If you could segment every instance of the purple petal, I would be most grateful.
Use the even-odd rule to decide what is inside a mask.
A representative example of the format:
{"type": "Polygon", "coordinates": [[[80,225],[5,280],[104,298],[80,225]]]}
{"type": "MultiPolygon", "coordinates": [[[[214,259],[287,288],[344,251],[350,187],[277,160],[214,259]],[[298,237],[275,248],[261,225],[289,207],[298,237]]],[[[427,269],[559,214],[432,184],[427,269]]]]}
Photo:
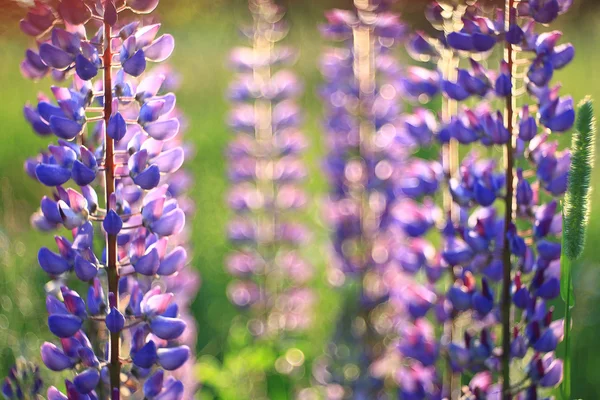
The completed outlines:
{"type": "Polygon", "coordinates": [[[53,133],[60,138],[64,139],[69,140],[73,139],[81,133],[83,126],[76,122],[70,119],[56,116],[51,116],[49,121],[50,123],[50,127],[53,133]]]}
{"type": "Polygon", "coordinates": [[[157,351],[158,359],[159,364],[167,371],[172,371],[177,369],[183,365],[188,359],[190,355],[190,350],[188,346],[178,346],[180,347],[166,348],[162,348],[157,351]]]}
{"type": "Polygon", "coordinates": [[[98,67],[93,63],[81,54],[77,54],[75,61],[75,69],[78,76],[83,80],[87,81],[93,78],[97,75],[98,71],[98,67]]]}
{"type": "Polygon", "coordinates": [[[74,270],[76,275],[80,280],[85,281],[89,281],[96,277],[98,272],[98,269],[96,265],[87,260],[83,256],[77,255],[75,259],[74,266],[74,270]]]}
{"type": "Polygon", "coordinates": [[[53,200],[50,199],[46,196],[44,196],[41,201],[41,210],[45,218],[46,218],[51,222],[57,224],[62,223],[62,219],[57,203],[53,200]]]}
{"type": "Polygon", "coordinates": [[[179,400],[183,399],[184,391],[184,384],[180,381],[176,380],[171,384],[167,386],[165,390],[155,397],[154,396],[154,400],[179,400]]]}
{"type": "Polygon", "coordinates": [[[106,215],[103,222],[103,227],[105,231],[108,235],[117,235],[121,230],[123,226],[123,222],[120,216],[111,208],[106,215]]]}
{"type": "Polygon", "coordinates": [[[545,124],[545,126],[554,132],[563,132],[567,131],[572,128],[575,121],[575,111],[572,109],[570,109],[548,120],[545,124]]]}
{"type": "Polygon", "coordinates": [[[137,42],[137,48],[144,48],[150,45],[155,39],[157,34],[160,29],[161,25],[160,23],[155,23],[157,24],[152,24],[140,27],[135,34],[136,44],[137,42]]]}
{"type": "Polygon", "coordinates": [[[160,289],[158,289],[158,293],[147,293],[141,306],[144,314],[150,315],[159,314],[163,314],[167,309],[171,303],[173,299],[174,295],[171,293],[164,293],[160,294],[160,289]],[[148,299],[148,295],[150,295],[148,299]]]}
{"type": "Polygon", "coordinates": [[[116,333],[120,332],[123,328],[125,324],[125,318],[121,312],[117,309],[112,306],[110,311],[106,317],[106,321],[105,321],[107,329],[112,333],[116,333]]]}
{"type": "Polygon", "coordinates": [[[469,92],[465,88],[458,84],[448,81],[443,81],[442,85],[442,89],[446,96],[454,100],[461,101],[466,100],[469,96],[469,92]]]}
{"type": "Polygon", "coordinates": [[[35,167],[35,173],[38,180],[43,184],[47,186],[56,186],[61,185],[65,183],[70,179],[71,175],[71,171],[65,168],[63,168],[57,165],[40,164],[35,167]]]}
{"type": "Polygon", "coordinates": [[[92,285],[88,289],[87,301],[88,309],[91,315],[98,315],[104,312],[105,304],[104,299],[104,295],[99,279],[95,278],[92,285]]]}
{"type": "Polygon", "coordinates": [[[473,46],[477,51],[482,52],[488,51],[492,49],[496,43],[496,39],[490,35],[479,33],[475,33],[473,36],[473,46]]]}
{"type": "Polygon", "coordinates": [[[37,110],[40,115],[45,121],[49,122],[51,117],[54,116],[61,117],[65,117],[63,110],[59,107],[45,101],[41,101],[37,106],[37,110]]]}
{"type": "Polygon", "coordinates": [[[60,371],[72,368],[75,364],[69,357],[65,355],[63,351],[62,351],[53,344],[46,341],[41,347],[41,358],[44,363],[50,370],[55,371],[60,371]]]}
{"type": "Polygon", "coordinates": [[[137,366],[143,368],[151,368],[157,360],[157,351],[155,343],[152,340],[147,343],[133,355],[133,363],[137,366]]]}
{"type": "Polygon", "coordinates": [[[79,392],[85,394],[89,393],[94,390],[100,381],[100,374],[96,368],[90,368],[80,373],[74,378],[73,382],[75,386],[79,392]]]}
{"type": "Polygon", "coordinates": [[[135,271],[143,275],[149,276],[153,276],[159,268],[159,262],[160,264],[158,249],[154,248],[148,252],[149,253],[139,258],[139,259],[134,265],[135,271]]]}
{"type": "Polygon", "coordinates": [[[85,24],[91,17],[91,12],[87,5],[83,1],[79,0],[62,0],[58,6],[58,10],[60,15],[64,20],[70,24],[74,25],[78,25],[85,24]]]}
{"type": "Polygon", "coordinates": [[[151,137],[157,140],[165,141],[171,139],[176,136],[179,132],[180,127],[180,123],[178,119],[175,118],[164,121],[159,121],[151,123],[144,125],[144,131],[151,137]]]}
{"type": "Polygon", "coordinates": [[[452,304],[455,309],[459,311],[463,311],[468,310],[471,306],[471,295],[467,292],[456,286],[452,286],[449,290],[447,294],[447,298],[452,304]]]}
{"type": "Polygon", "coordinates": [[[93,182],[96,177],[96,173],[93,169],[89,168],[79,161],[75,160],[73,167],[71,171],[71,177],[75,183],[81,186],[85,186],[93,182]]]}
{"type": "Polygon", "coordinates": [[[150,329],[153,334],[162,339],[167,340],[173,340],[179,337],[184,331],[187,325],[182,319],[174,318],[169,318],[161,316],[157,316],[151,319],[150,325],[150,329]]]}
{"type": "Polygon", "coordinates": [[[168,254],[164,258],[160,264],[159,268],[157,272],[160,275],[171,275],[177,272],[182,269],[185,265],[187,258],[187,254],[186,250],[182,247],[177,247],[168,254]]]}
{"type": "Polygon", "coordinates": [[[540,386],[545,387],[554,387],[559,384],[562,380],[563,372],[563,361],[559,359],[554,359],[548,366],[545,370],[544,376],[540,380],[540,386]]]}
{"type": "Polygon", "coordinates": [[[161,236],[169,236],[174,234],[178,234],[183,228],[185,224],[185,213],[181,209],[177,208],[169,212],[164,215],[158,220],[152,223],[150,226],[151,231],[161,236]]]}
{"type": "Polygon", "coordinates": [[[159,369],[153,375],[146,379],[144,383],[143,388],[144,395],[148,398],[153,398],[161,392],[163,388],[164,372],[159,369]]]}
{"type": "Polygon", "coordinates": [[[127,131],[127,127],[126,122],[121,113],[118,112],[110,116],[106,131],[109,137],[116,141],[120,141],[126,135],[127,131]]]}
{"type": "Polygon", "coordinates": [[[114,0],[106,0],[105,4],[104,17],[104,22],[110,26],[114,26],[117,23],[118,19],[118,15],[117,10],[113,1],[114,0]]]}
{"type": "Polygon", "coordinates": [[[153,221],[159,219],[163,212],[163,210],[166,199],[164,196],[151,200],[144,205],[142,209],[142,214],[144,221],[153,221]]]}
{"type": "Polygon", "coordinates": [[[173,36],[169,34],[165,34],[160,37],[154,41],[151,45],[145,48],[144,52],[147,59],[151,61],[157,62],[161,62],[166,60],[172,53],[174,49],[175,44],[173,36]]]}
{"type": "Polygon", "coordinates": [[[132,56],[122,63],[123,70],[128,74],[132,76],[137,77],[141,75],[145,71],[146,67],[146,61],[144,51],[141,49],[135,52],[132,56]]]}
{"type": "Polygon", "coordinates": [[[68,397],[66,396],[53,386],[52,386],[48,389],[47,394],[48,400],[68,400],[68,397]]]}
{"type": "Polygon", "coordinates": [[[51,251],[47,247],[42,247],[38,253],[38,262],[41,268],[47,273],[51,275],[56,276],[61,274],[69,270],[70,266],[68,262],[61,256],[51,251]]]}
{"type": "Polygon", "coordinates": [[[529,70],[527,75],[530,81],[534,83],[536,86],[541,87],[545,86],[549,83],[553,76],[553,67],[551,63],[546,61],[541,61],[539,62],[534,62],[531,66],[529,70]]]}
{"type": "Polygon", "coordinates": [[[458,32],[451,32],[447,37],[448,45],[458,50],[468,51],[472,50],[474,46],[473,41],[473,37],[469,34],[458,32]]]}
{"type": "Polygon", "coordinates": [[[46,65],[59,70],[65,69],[71,65],[74,61],[74,57],[70,54],[59,48],[48,43],[44,43],[40,45],[40,57],[46,65]]]}
{"type": "Polygon", "coordinates": [[[163,113],[163,109],[165,108],[165,100],[156,100],[154,99],[146,102],[141,106],[138,119],[139,123],[143,125],[149,122],[153,122],[157,120],[163,113]]]}
{"type": "Polygon", "coordinates": [[[139,97],[144,100],[147,98],[155,96],[161,88],[166,78],[164,74],[151,74],[142,80],[142,82],[138,86],[136,91],[139,97]]]}
{"type": "Polygon", "coordinates": [[[25,58],[21,65],[22,74],[31,79],[37,79],[41,78],[46,75],[48,71],[48,67],[42,60],[38,53],[35,52],[30,49],[28,49],[25,54],[25,58]]]}
{"type": "Polygon", "coordinates": [[[159,184],[160,180],[160,171],[158,165],[151,165],[143,171],[133,178],[134,183],[143,189],[148,190],[155,188],[159,184]]]}
{"type": "Polygon", "coordinates": [[[126,3],[129,8],[134,12],[144,14],[152,12],[157,6],[160,0],[127,0],[126,3]]]}
{"type": "Polygon", "coordinates": [[[29,105],[26,105],[23,110],[24,114],[26,120],[31,124],[34,131],[40,135],[45,136],[52,133],[50,127],[46,121],[42,120],[40,114],[29,105]]]}
{"type": "Polygon", "coordinates": [[[183,150],[181,147],[177,147],[164,152],[163,152],[152,160],[152,163],[158,166],[160,172],[165,173],[172,173],[178,170],[183,164],[185,155],[183,150]]]}
{"type": "Polygon", "coordinates": [[[573,45],[569,43],[559,46],[555,48],[553,53],[551,56],[551,62],[554,69],[560,69],[564,67],[568,64],[574,59],[575,55],[575,49],[573,45]]]}
{"type": "Polygon", "coordinates": [[[61,338],[68,338],[74,335],[82,327],[83,321],[79,318],[73,315],[67,314],[56,314],[48,316],[48,325],[51,332],[55,335],[61,338]]]}

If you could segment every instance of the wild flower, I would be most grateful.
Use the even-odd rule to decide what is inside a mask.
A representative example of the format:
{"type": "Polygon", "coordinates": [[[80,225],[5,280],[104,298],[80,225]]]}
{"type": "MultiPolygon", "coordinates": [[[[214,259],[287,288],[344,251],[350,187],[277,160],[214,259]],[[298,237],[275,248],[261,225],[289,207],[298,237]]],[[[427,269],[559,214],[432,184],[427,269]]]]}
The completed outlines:
{"type": "Polygon", "coordinates": [[[118,398],[178,399],[190,397],[195,385],[182,370],[190,366],[194,324],[186,309],[197,288],[197,277],[187,266],[185,219],[193,209],[184,194],[191,180],[181,169],[188,148],[181,140],[183,119],[175,107],[176,99],[171,91],[173,71],[159,67],[150,70],[147,62],[162,62],[170,56],[174,47],[173,36],[166,34],[158,36],[161,24],[146,24],[137,20],[125,23],[125,10],[141,15],[153,12],[159,0],[108,0],[96,3],[63,0],[54,4],[36,2],[21,23],[22,31],[36,38],[37,48],[28,50],[21,66],[25,77],[37,79],[49,74],[57,81],[68,85],[51,87],[54,101],[40,94],[38,104],[25,106],[25,117],[36,133],[59,138],[46,152],[26,162],[26,170],[30,176],[49,188],[49,194],[42,199],[40,209],[32,218],[33,226],[45,231],[56,231],[55,245],[39,249],[38,264],[53,279],[46,287],[49,330],[60,339],[58,345],[46,341],[41,348],[42,361],[52,371],[72,370],[65,382],[67,396],[54,386],[48,389],[48,399],[79,398],[118,398]]]}
{"type": "Polygon", "coordinates": [[[228,295],[234,305],[250,311],[250,331],[255,337],[274,338],[287,332],[303,331],[310,326],[313,295],[306,285],[312,276],[312,267],[302,257],[298,248],[307,243],[309,231],[293,218],[306,205],[307,199],[301,185],[307,173],[301,158],[303,150],[307,147],[307,141],[299,129],[302,119],[300,110],[295,101],[302,91],[301,81],[288,69],[275,70],[281,66],[290,66],[295,60],[295,52],[287,47],[275,45],[286,36],[288,27],[283,18],[284,10],[269,0],[253,0],[248,3],[253,16],[253,25],[242,30],[251,42],[251,47],[237,47],[231,52],[230,65],[238,74],[229,89],[228,96],[234,105],[227,122],[235,135],[228,149],[229,178],[233,184],[227,198],[228,203],[235,215],[228,228],[229,238],[236,248],[226,259],[226,268],[235,278],[228,287],[228,295]]]}
{"type": "Polygon", "coordinates": [[[403,144],[395,140],[395,131],[402,109],[399,90],[402,71],[392,52],[405,36],[406,28],[397,15],[386,11],[389,2],[374,3],[355,1],[355,10],[333,10],[326,13],[327,23],[320,29],[325,38],[335,41],[340,45],[326,49],[321,60],[321,70],[326,82],[320,91],[325,107],[324,129],[328,152],[325,162],[325,171],[331,188],[325,207],[326,219],[332,232],[331,238],[333,251],[331,274],[348,281],[347,286],[356,286],[358,294],[351,296],[340,317],[336,334],[321,366],[317,365],[315,376],[319,384],[325,386],[325,391],[338,391],[340,396],[375,399],[385,395],[384,374],[371,374],[375,361],[382,357],[389,328],[380,321],[386,321],[388,288],[385,276],[394,266],[393,254],[398,230],[393,224],[392,206],[398,195],[400,183],[398,171],[406,155],[403,144]],[[349,374],[344,372],[347,365],[352,365],[356,372],[349,374]]]}
{"type": "Polygon", "coordinates": [[[8,376],[6,377],[2,386],[1,393],[6,400],[15,400],[19,399],[32,400],[37,399],[40,392],[43,386],[43,382],[40,375],[39,367],[21,357],[16,360],[16,364],[11,368],[8,376]]]}
{"type": "MultiPolygon", "coordinates": [[[[553,353],[563,336],[563,320],[556,320],[549,302],[558,296],[560,287],[561,225],[559,201],[567,188],[571,157],[568,149],[560,150],[551,136],[570,130],[575,118],[572,98],[559,96],[559,86],[550,87],[553,71],[565,67],[574,57],[573,45],[558,43],[562,34],[557,31],[536,34],[536,24],[548,24],[568,9],[569,1],[523,1],[507,0],[505,8],[490,16],[474,3],[435,2],[428,8],[427,17],[440,34],[438,39],[419,33],[410,40],[407,51],[418,60],[428,62],[434,70],[418,68],[403,81],[405,90],[417,101],[426,101],[441,92],[443,96],[441,115],[427,123],[422,115],[430,112],[417,109],[415,116],[407,117],[406,132],[410,136],[416,120],[428,128],[426,146],[441,146],[440,160],[444,174],[439,186],[443,200],[442,208],[432,207],[433,193],[403,193],[418,203],[402,201],[397,206],[397,218],[416,253],[404,252],[405,262],[401,264],[408,278],[397,294],[403,329],[398,347],[402,363],[399,374],[400,390],[404,398],[459,398],[461,394],[460,374],[473,375],[470,385],[462,394],[468,398],[530,398],[542,395],[561,382],[563,364],[553,353]],[[439,229],[440,247],[430,245],[435,227],[439,229]],[[498,47],[503,47],[503,60],[498,61],[493,51],[498,47]],[[502,161],[490,157],[495,149],[503,151],[502,161]],[[432,330],[438,324],[444,325],[443,335],[435,335],[432,330]],[[464,153],[468,154],[461,162],[459,155],[464,153]],[[510,377],[522,376],[518,382],[510,377]]],[[[416,142],[414,158],[421,155],[423,144],[416,142]]],[[[419,175],[408,173],[406,179],[419,183],[419,175]]]]}

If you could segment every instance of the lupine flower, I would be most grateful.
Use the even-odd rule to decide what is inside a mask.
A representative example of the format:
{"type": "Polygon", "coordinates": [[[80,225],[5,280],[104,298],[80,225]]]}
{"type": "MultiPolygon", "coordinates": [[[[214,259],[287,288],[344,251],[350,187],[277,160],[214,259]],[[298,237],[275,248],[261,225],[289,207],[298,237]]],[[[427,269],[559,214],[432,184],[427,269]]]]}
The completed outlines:
{"type": "MultiPolygon", "coordinates": [[[[393,54],[393,49],[405,37],[406,29],[397,15],[384,10],[388,4],[378,4],[364,10],[362,3],[356,2],[356,11],[334,10],[326,13],[327,23],[320,29],[325,37],[338,42],[339,46],[327,49],[321,60],[321,69],[326,82],[321,90],[326,115],[324,126],[329,153],[325,161],[325,171],[329,180],[330,192],[325,211],[332,232],[333,264],[341,273],[356,280],[360,289],[356,299],[348,299],[347,309],[340,317],[340,323],[331,348],[352,341],[352,352],[347,359],[336,353],[328,354],[329,369],[336,370],[349,362],[359,368],[359,379],[346,379],[342,372],[317,378],[326,392],[338,386],[347,397],[376,399],[385,394],[384,377],[390,373],[384,359],[384,339],[387,333],[377,327],[374,318],[375,311],[383,308],[389,293],[383,275],[393,264],[394,231],[399,230],[393,222],[395,210],[391,207],[394,201],[403,191],[409,193],[435,190],[435,176],[440,172],[435,168],[414,164],[412,169],[420,174],[418,179],[407,181],[398,171],[406,153],[403,144],[409,147],[428,140],[427,134],[434,129],[435,118],[425,110],[413,118],[404,120],[399,116],[402,110],[398,100],[403,89],[412,96],[433,96],[440,88],[439,76],[426,70],[412,69],[405,78],[393,54]],[[345,329],[342,323],[355,317],[361,318],[361,329],[345,329]],[[405,128],[410,133],[401,137],[398,132],[405,128]],[[350,303],[358,301],[358,307],[350,303]],[[382,372],[373,373],[372,368],[382,372]],[[358,314],[347,313],[352,310],[358,314]]],[[[398,224],[411,228],[414,234],[428,229],[434,209],[416,215],[410,214],[398,224]]],[[[421,308],[427,309],[427,304],[419,304],[419,295],[415,292],[413,312],[419,313],[421,308]]]]}
{"type": "MultiPolygon", "coordinates": [[[[44,247],[38,253],[39,266],[53,279],[47,295],[48,327],[60,340],[60,346],[46,341],[41,349],[43,363],[53,371],[74,370],[75,376],[65,382],[66,396],[52,386],[48,391],[48,399],[138,397],[179,399],[192,397],[196,386],[189,374],[177,371],[191,361],[191,347],[195,340],[186,333],[195,329],[186,310],[197,287],[197,278],[186,266],[187,255],[184,228],[186,216],[192,209],[184,195],[190,180],[181,169],[187,149],[180,139],[184,120],[175,109],[175,96],[170,92],[172,71],[160,67],[139,78],[148,68],[147,61],[161,62],[173,52],[174,42],[171,35],[156,37],[161,24],[149,25],[138,22],[123,24],[121,11],[129,9],[136,13],[150,13],[158,4],[158,0],[129,0],[116,3],[109,0],[97,5],[67,1],[58,2],[57,9],[37,1],[21,24],[24,32],[37,38],[40,51],[29,50],[22,65],[23,75],[37,80],[48,73],[69,86],[51,88],[57,103],[40,96],[37,106],[26,105],[25,117],[39,135],[55,134],[59,142],[48,146],[48,151],[26,163],[27,174],[49,188],[51,193],[42,199],[39,210],[31,220],[41,230],[71,229],[70,237],[56,236],[56,248],[44,247]],[[88,290],[81,295],[68,287],[74,278],[88,285],[88,290]],[[90,20],[101,21],[99,30],[89,40],[83,32],[99,24],[90,20]],[[98,343],[88,340],[88,334],[109,339],[98,343]],[[98,253],[94,246],[97,238],[105,243],[98,253]],[[132,362],[126,366],[122,361],[129,356],[132,362]]],[[[11,384],[5,387],[10,391],[16,388],[11,384]]]]}
{"type": "MultiPolygon", "coordinates": [[[[563,336],[564,322],[555,319],[547,303],[559,295],[561,246],[556,240],[562,231],[558,200],[566,191],[571,157],[569,150],[559,150],[557,143],[550,141],[550,133],[569,131],[575,120],[572,98],[559,96],[559,87],[549,87],[554,70],[565,67],[574,57],[571,44],[560,45],[561,32],[535,33],[535,23],[549,23],[568,9],[570,1],[521,1],[517,8],[498,11],[496,20],[489,19],[475,6],[464,8],[435,3],[428,9],[427,17],[443,36],[439,41],[419,33],[408,43],[407,52],[420,61],[437,61],[442,76],[443,110],[440,121],[429,123],[436,129],[426,133],[442,144],[442,167],[446,175],[446,185],[431,185],[443,191],[444,210],[421,228],[411,221],[423,221],[426,210],[432,207],[432,192],[404,191],[413,200],[399,199],[393,215],[408,238],[404,249],[428,249],[428,255],[403,251],[400,266],[413,280],[403,279],[397,294],[399,314],[403,325],[398,350],[406,365],[400,369],[398,377],[404,395],[417,399],[457,395],[452,374],[443,382],[439,380],[441,364],[432,350],[439,347],[453,373],[476,372],[466,393],[471,398],[506,398],[508,391],[518,390],[517,398],[532,398],[538,395],[537,389],[556,386],[562,378],[562,363],[552,355],[563,336]],[[497,162],[480,156],[472,150],[459,165],[456,145],[503,147],[510,156],[509,171],[499,169],[497,162]],[[514,389],[509,380],[509,368],[527,355],[533,356],[528,366],[524,365],[526,385],[514,389]],[[414,336],[422,326],[434,319],[447,324],[446,337],[414,336]],[[486,58],[498,42],[504,44],[506,39],[510,56],[500,63],[498,73],[491,69],[497,66],[486,58]],[[439,274],[432,275],[426,267],[441,257],[441,269],[452,271],[452,281],[440,291],[439,274]],[[437,251],[425,241],[433,226],[441,227],[441,245],[437,251]],[[522,88],[527,88],[535,103],[517,108],[517,94],[522,88]],[[520,330],[507,311],[513,305],[523,311],[524,330],[520,330]],[[529,64],[515,63],[519,55],[513,44],[534,55],[529,64]],[[459,55],[470,58],[471,69],[448,67],[459,55]],[[460,317],[470,321],[461,341],[454,323],[460,317]],[[489,99],[502,98],[507,106],[502,110],[493,110],[489,99]],[[478,106],[468,108],[460,103],[474,96],[480,98],[478,106]],[[414,374],[421,368],[433,368],[435,372],[425,375],[414,374]],[[426,293],[428,301],[404,293],[426,293]],[[517,117],[508,125],[504,124],[507,113],[517,117]],[[525,81],[518,78],[523,68],[529,69],[525,81]],[[503,379],[497,382],[492,379],[497,372],[503,379]],[[457,31],[456,18],[463,19],[457,31]]],[[[427,97],[419,97],[431,81],[432,72],[415,74],[405,84],[414,99],[424,101],[427,97]]],[[[406,168],[403,179],[418,182],[421,175],[411,168],[406,168]]],[[[426,140],[416,145],[430,146],[435,142],[426,140]]]]}
{"type": "Polygon", "coordinates": [[[2,385],[1,393],[6,400],[29,399],[37,399],[43,385],[38,366],[22,358],[18,358],[15,365],[10,370],[9,374],[5,379],[2,385]]]}
{"type": "Polygon", "coordinates": [[[229,90],[229,98],[234,104],[227,123],[236,135],[228,149],[229,177],[233,184],[226,201],[236,215],[229,225],[227,233],[237,249],[226,259],[226,267],[235,279],[228,287],[228,295],[233,304],[249,312],[252,335],[264,337],[275,337],[288,331],[302,331],[310,325],[313,294],[304,286],[313,274],[310,266],[295,249],[307,241],[308,231],[288,217],[306,204],[306,197],[300,185],[307,174],[300,155],[307,145],[299,129],[301,114],[294,100],[302,91],[302,84],[291,71],[284,69],[274,72],[275,67],[289,65],[294,59],[290,50],[274,44],[286,34],[282,9],[270,1],[254,0],[249,3],[254,18],[253,25],[244,31],[252,41],[251,46],[234,49],[231,55],[231,65],[238,73],[229,90]]]}

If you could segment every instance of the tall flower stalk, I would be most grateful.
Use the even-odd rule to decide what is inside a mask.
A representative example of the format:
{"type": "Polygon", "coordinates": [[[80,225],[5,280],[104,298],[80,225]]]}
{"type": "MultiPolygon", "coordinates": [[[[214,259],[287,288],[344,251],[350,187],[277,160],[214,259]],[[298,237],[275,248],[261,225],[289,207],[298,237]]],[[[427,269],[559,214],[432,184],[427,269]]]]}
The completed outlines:
{"type": "Polygon", "coordinates": [[[335,10],[326,13],[327,23],[321,30],[325,37],[338,42],[339,46],[327,49],[322,58],[321,67],[325,80],[321,93],[325,106],[326,118],[324,124],[329,153],[326,160],[326,171],[331,188],[326,207],[326,217],[332,231],[333,257],[331,262],[334,276],[340,276],[357,289],[357,294],[349,296],[348,303],[340,317],[340,323],[327,358],[322,365],[318,365],[316,377],[319,383],[346,396],[375,399],[385,395],[384,380],[385,371],[374,373],[376,361],[384,355],[388,328],[385,323],[388,307],[386,299],[389,294],[384,277],[393,264],[392,253],[395,236],[391,222],[391,207],[397,195],[397,170],[403,159],[404,153],[400,143],[394,143],[394,134],[401,108],[399,100],[399,84],[400,68],[393,54],[393,50],[405,35],[405,28],[398,16],[387,11],[390,2],[357,1],[353,11],[335,10]],[[352,365],[354,369],[344,371],[346,365],[352,365]]]}
{"type": "Polygon", "coordinates": [[[196,289],[194,274],[186,269],[187,255],[184,240],[185,213],[191,210],[182,196],[189,181],[181,170],[185,152],[180,139],[182,120],[175,108],[175,94],[168,92],[171,75],[167,69],[156,69],[143,76],[149,62],[162,62],[171,55],[175,44],[171,35],[157,36],[161,24],[147,25],[134,20],[127,24],[121,21],[123,11],[145,14],[152,12],[158,4],[157,0],[106,1],[101,3],[61,1],[54,7],[37,1],[21,23],[22,31],[37,38],[38,50],[28,50],[21,66],[24,75],[35,80],[49,74],[58,81],[71,81],[70,86],[52,88],[57,105],[41,94],[37,106],[26,105],[25,117],[39,135],[58,137],[58,143],[49,145],[47,152],[27,161],[26,169],[30,176],[51,189],[53,194],[42,199],[40,211],[31,218],[34,226],[45,231],[67,229],[73,237],[55,236],[58,254],[45,247],[38,252],[39,265],[53,279],[47,287],[48,324],[51,332],[60,338],[61,348],[49,342],[42,344],[42,361],[53,371],[71,370],[74,378],[66,380],[67,397],[54,387],[48,389],[48,399],[77,398],[182,398],[194,392],[193,382],[185,389],[178,371],[191,357],[184,331],[192,329],[180,316],[196,289]],[[86,301],[67,285],[87,289],[86,301]],[[186,291],[176,283],[186,276],[186,291]],[[97,31],[90,39],[85,32],[97,31]]]}
{"type": "Polygon", "coordinates": [[[284,11],[270,0],[251,0],[249,4],[253,17],[253,25],[243,31],[251,42],[251,47],[240,47],[233,50],[230,61],[233,68],[239,73],[229,90],[229,96],[234,104],[229,120],[229,125],[236,135],[228,149],[229,177],[233,183],[227,202],[237,215],[229,226],[229,238],[238,248],[227,258],[227,269],[236,278],[228,288],[229,297],[235,305],[250,310],[250,330],[255,337],[273,338],[286,333],[302,331],[310,325],[313,294],[306,286],[312,275],[312,267],[300,256],[299,247],[308,240],[308,232],[304,226],[294,220],[293,215],[305,206],[307,198],[300,184],[307,174],[300,156],[308,144],[300,131],[301,113],[294,99],[301,94],[302,86],[297,77],[287,69],[275,70],[279,66],[291,65],[295,59],[295,51],[275,44],[285,37],[288,29],[283,19],[284,11]]]}
{"type": "MultiPolygon", "coordinates": [[[[440,40],[417,33],[409,43],[409,53],[419,60],[442,60],[449,50],[466,60],[457,64],[455,72],[422,70],[410,71],[403,87],[422,101],[441,91],[447,100],[458,102],[454,114],[443,110],[439,121],[428,111],[420,109],[406,119],[405,132],[421,147],[433,144],[426,138],[433,138],[442,146],[441,157],[448,180],[448,189],[453,205],[444,204],[444,213],[431,206],[433,193],[419,193],[420,203],[404,202],[397,215],[414,253],[406,253],[402,268],[414,277],[403,288],[413,288],[420,296],[404,295],[409,324],[402,329],[399,349],[403,365],[399,374],[401,393],[416,398],[460,397],[454,379],[441,380],[443,367],[438,360],[442,354],[449,361],[450,377],[464,372],[475,374],[465,395],[478,400],[492,396],[507,399],[539,395],[561,382],[562,362],[554,357],[554,351],[563,334],[563,321],[553,319],[553,310],[545,304],[558,295],[561,245],[557,242],[561,229],[557,200],[566,190],[570,159],[569,150],[559,151],[557,143],[548,141],[550,134],[567,132],[575,122],[572,99],[559,97],[559,87],[549,88],[554,70],[563,68],[573,59],[574,51],[570,44],[557,45],[561,32],[535,33],[536,23],[548,24],[568,9],[569,2],[509,1],[490,18],[473,1],[462,7],[459,2],[434,2],[428,10],[428,19],[441,28],[452,11],[462,9],[461,21],[451,29],[439,29],[444,34],[440,40]],[[464,339],[448,331],[439,337],[434,330],[435,320],[464,329],[464,339]],[[438,255],[428,242],[436,225],[440,227],[442,245],[438,255]],[[504,149],[504,164],[500,170],[496,161],[481,156],[499,148],[504,149]],[[460,153],[448,151],[454,146],[470,150],[457,169],[450,161],[460,153]],[[446,291],[438,284],[442,270],[451,270],[453,283],[446,291]],[[504,57],[496,71],[488,67],[498,64],[493,51],[497,44],[504,46],[504,57]],[[419,272],[424,267],[425,277],[419,272]]],[[[417,183],[422,181],[422,175],[407,169],[405,177],[417,183]]]]}
{"type": "MultiPolygon", "coordinates": [[[[511,329],[511,313],[512,299],[511,292],[513,267],[512,266],[512,252],[508,229],[513,224],[516,199],[514,193],[515,154],[516,139],[514,128],[514,114],[517,108],[516,97],[512,90],[508,90],[506,96],[505,117],[504,121],[509,137],[505,144],[504,155],[505,182],[503,252],[502,257],[503,267],[501,311],[502,309],[502,398],[511,399],[510,375],[511,329]]],[[[504,61],[512,88],[516,87],[515,66],[515,51],[512,43],[507,40],[505,44],[504,61]]],[[[504,28],[507,33],[512,25],[516,24],[516,15],[515,0],[506,0],[504,20],[505,24],[504,28]]]]}

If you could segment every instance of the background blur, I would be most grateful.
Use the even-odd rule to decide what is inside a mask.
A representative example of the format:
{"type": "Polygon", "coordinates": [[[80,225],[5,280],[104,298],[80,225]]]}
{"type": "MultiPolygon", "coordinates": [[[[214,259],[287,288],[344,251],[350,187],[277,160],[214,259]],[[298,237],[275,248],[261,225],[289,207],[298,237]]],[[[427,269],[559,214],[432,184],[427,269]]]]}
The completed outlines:
{"type": "MultiPolygon", "coordinates": [[[[183,85],[178,93],[178,103],[191,122],[187,138],[196,148],[196,157],[187,161],[187,168],[195,174],[196,183],[191,194],[197,205],[197,216],[192,220],[194,265],[201,272],[203,283],[192,309],[199,325],[197,354],[204,366],[201,370],[207,383],[202,399],[235,398],[235,375],[245,368],[263,369],[273,361],[269,351],[246,349],[244,335],[235,326],[236,311],[229,302],[224,292],[229,278],[223,267],[223,257],[230,250],[224,234],[229,214],[223,201],[227,187],[223,154],[226,144],[231,137],[224,123],[228,108],[224,93],[233,75],[224,66],[230,47],[247,43],[238,33],[237,27],[251,19],[243,0],[162,0],[158,12],[165,31],[175,35],[177,44],[172,63],[183,78],[183,85]]],[[[53,239],[30,229],[29,217],[37,208],[45,189],[25,175],[22,168],[24,160],[46,146],[46,141],[32,133],[22,117],[22,107],[26,101],[34,101],[39,90],[48,91],[49,82],[31,83],[20,76],[19,65],[25,50],[31,44],[18,28],[18,21],[26,12],[14,1],[0,0],[0,377],[4,377],[17,356],[22,355],[37,361],[41,342],[50,336],[46,326],[43,287],[46,277],[36,263],[37,249],[53,239]]],[[[323,10],[333,7],[350,7],[351,1],[307,0],[286,1],[291,30],[286,42],[302,49],[296,71],[305,82],[306,90],[301,103],[306,113],[305,130],[313,145],[305,158],[310,170],[307,187],[313,199],[307,217],[315,233],[311,247],[307,252],[322,276],[326,257],[327,231],[320,221],[318,203],[327,190],[320,168],[320,161],[324,153],[319,122],[322,113],[315,93],[320,81],[317,64],[320,51],[325,46],[315,26],[323,21],[323,10]]],[[[585,260],[576,268],[575,285],[573,398],[600,399],[600,339],[600,189],[594,192],[592,221],[585,260]]],[[[578,52],[575,61],[557,77],[563,84],[563,94],[571,93],[577,102],[588,93],[600,102],[600,51],[600,0],[576,0],[572,12],[560,18],[556,29],[564,29],[566,39],[574,44],[578,52]]],[[[322,278],[315,283],[319,298],[315,328],[297,344],[304,353],[307,365],[320,354],[335,324],[343,293],[327,287],[322,278]]],[[[395,7],[409,24],[418,27],[426,27],[422,12],[425,0],[406,0],[395,7]]],[[[270,377],[270,398],[285,399],[286,379],[270,377]]],[[[600,170],[596,170],[595,181],[600,185],[600,170]]],[[[570,143],[570,138],[564,136],[564,144],[570,143]]]]}

